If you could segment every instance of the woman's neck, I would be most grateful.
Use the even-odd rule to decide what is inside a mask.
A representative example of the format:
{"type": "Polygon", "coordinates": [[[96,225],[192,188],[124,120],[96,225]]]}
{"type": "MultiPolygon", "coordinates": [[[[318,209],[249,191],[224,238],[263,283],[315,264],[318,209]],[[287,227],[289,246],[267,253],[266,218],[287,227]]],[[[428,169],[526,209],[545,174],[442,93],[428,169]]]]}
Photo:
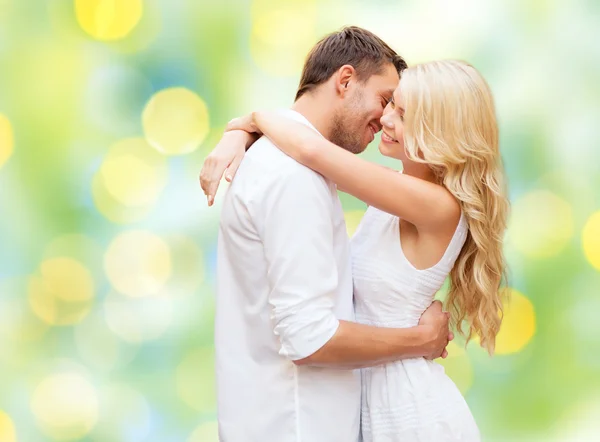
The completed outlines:
{"type": "Polygon", "coordinates": [[[441,184],[438,178],[430,167],[425,164],[408,161],[403,161],[403,172],[404,174],[437,184],[441,184]]]}

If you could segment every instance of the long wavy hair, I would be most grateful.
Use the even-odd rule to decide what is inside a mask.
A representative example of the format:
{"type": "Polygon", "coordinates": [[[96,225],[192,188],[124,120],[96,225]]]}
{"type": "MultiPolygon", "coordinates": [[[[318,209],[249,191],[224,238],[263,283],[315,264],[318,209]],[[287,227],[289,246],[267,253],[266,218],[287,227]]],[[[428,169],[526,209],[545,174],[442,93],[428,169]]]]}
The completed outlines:
{"type": "Polygon", "coordinates": [[[448,60],[425,63],[411,67],[404,71],[400,85],[406,111],[404,118],[404,140],[407,157],[411,160],[429,165],[439,180],[457,199],[468,222],[469,231],[466,241],[450,273],[450,285],[445,305],[451,316],[451,323],[468,341],[476,334],[481,344],[491,355],[494,351],[496,335],[499,331],[503,314],[503,298],[508,292],[500,287],[506,280],[506,267],[503,252],[503,242],[509,208],[499,147],[498,130],[492,94],[488,85],[477,70],[465,62],[448,60]],[[466,323],[467,331],[462,330],[466,323]]]}

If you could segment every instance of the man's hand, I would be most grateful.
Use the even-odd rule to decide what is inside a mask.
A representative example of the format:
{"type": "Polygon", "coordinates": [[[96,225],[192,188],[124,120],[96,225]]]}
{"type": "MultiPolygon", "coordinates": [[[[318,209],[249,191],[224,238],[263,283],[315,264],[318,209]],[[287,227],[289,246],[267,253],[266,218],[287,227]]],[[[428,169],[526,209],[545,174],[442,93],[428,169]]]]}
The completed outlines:
{"type": "Polygon", "coordinates": [[[240,130],[232,130],[225,133],[217,145],[205,160],[199,177],[201,186],[204,192],[207,197],[208,205],[212,206],[219,184],[224,173],[227,181],[231,182],[246,152],[246,148],[252,144],[257,138],[253,135],[240,130]]]}
{"type": "Polygon", "coordinates": [[[425,358],[433,360],[439,357],[445,358],[447,355],[446,345],[454,338],[453,333],[450,332],[448,324],[449,320],[449,313],[442,311],[442,303],[439,301],[434,301],[428,309],[423,314],[418,325],[427,327],[428,332],[427,334],[428,338],[426,348],[426,353],[425,358]]]}

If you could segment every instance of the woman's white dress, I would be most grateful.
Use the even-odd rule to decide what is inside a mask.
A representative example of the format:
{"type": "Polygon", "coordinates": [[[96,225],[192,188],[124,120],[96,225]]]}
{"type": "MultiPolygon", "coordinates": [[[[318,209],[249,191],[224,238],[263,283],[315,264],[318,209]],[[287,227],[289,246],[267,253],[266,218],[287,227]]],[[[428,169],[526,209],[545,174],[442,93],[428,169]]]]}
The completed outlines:
{"type": "MultiPolygon", "coordinates": [[[[404,360],[361,370],[362,380],[362,437],[364,442],[409,442],[480,441],[480,436],[476,423],[460,391],[445,373],[441,365],[423,358],[404,360]]],[[[407,260],[401,248],[399,218],[370,206],[351,241],[356,319],[360,323],[383,327],[411,327],[417,325],[422,314],[431,303],[448,275],[466,240],[468,229],[467,220],[462,216],[452,239],[442,259],[434,266],[424,270],[418,270],[407,260]]]]}

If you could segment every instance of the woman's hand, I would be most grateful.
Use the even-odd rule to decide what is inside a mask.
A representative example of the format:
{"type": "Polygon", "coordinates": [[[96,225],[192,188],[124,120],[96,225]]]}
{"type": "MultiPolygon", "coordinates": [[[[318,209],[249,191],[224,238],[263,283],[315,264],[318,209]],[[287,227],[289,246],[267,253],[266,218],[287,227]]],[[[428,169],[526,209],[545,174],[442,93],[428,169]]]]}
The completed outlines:
{"type": "Polygon", "coordinates": [[[227,181],[231,182],[245,154],[247,148],[256,140],[256,136],[245,131],[228,128],[224,135],[213,150],[206,159],[200,173],[200,184],[204,192],[207,197],[208,205],[212,206],[219,185],[224,173],[227,181]]]}
{"type": "Polygon", "coordinates": [[[228,124],[225,131],[230,131],[239,130],[244,131],[248,133],[255,133],[259,135],[262,135],[256,124],[255,119],[255,112],[242,117],[232,119],[228,124]]]}

